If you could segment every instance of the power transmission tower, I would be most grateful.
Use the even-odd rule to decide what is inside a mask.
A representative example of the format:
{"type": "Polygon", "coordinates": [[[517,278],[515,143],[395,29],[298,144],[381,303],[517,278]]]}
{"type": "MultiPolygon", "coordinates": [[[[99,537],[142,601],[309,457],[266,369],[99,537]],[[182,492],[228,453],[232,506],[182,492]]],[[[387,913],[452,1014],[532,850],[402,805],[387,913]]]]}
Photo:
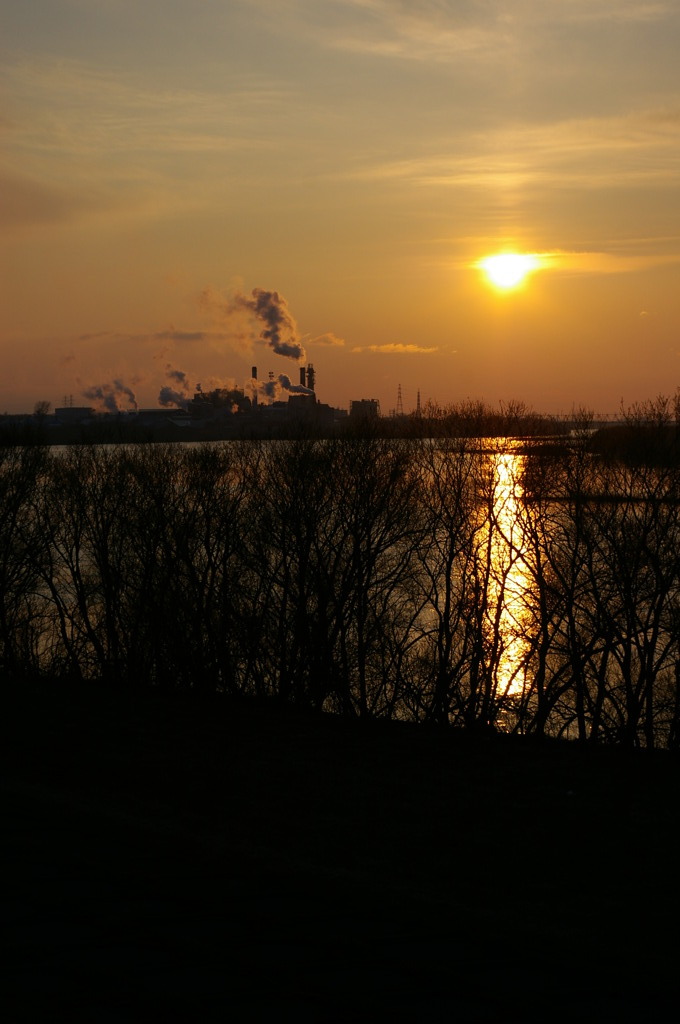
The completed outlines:
{"type": "Polygon", "coordinates": [[[401,388],[401,384],[399,384],[398,387],[397,403],[396,408],[396,416],[404,416],[403,405],[401,388]]]}

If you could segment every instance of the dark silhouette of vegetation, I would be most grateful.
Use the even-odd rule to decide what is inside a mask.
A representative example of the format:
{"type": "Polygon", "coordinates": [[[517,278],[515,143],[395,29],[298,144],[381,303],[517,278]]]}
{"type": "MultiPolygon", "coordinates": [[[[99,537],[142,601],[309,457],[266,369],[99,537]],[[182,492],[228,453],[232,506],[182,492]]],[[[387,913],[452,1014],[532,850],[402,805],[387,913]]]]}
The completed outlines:
{"type": "Polygon", "coordinates": [[[680,763],[672,756],[467,732],[374,719],[350,720],[265,701],[101,687],[37,685],[3,688],[3,847],[6,884],[3,905],[6,938],[0,972],[5,1018],[18,1021],[181,1020],[295,1021],[518,1021],[529,1024],[671,1021],[677,1016],[677,945],[672,926],[679,908],[676,880],[680,841],[673,811],[680,798],[680,763]]]}
{"type": "Polygon", "coordinates": [[[654,399],[621,409],[621,423],[602,429],[593,440],[594,448],[604,457],[613,461],[624,461],[632,465],[642,465],[671,466],[680,464],[680,388],[674,397],[659,395],[654,399]]]}
{"type": "MultiPolygon", "coordinates": [[[[578,414],[570,444],[486,443],[478,437],[387,439],[381,436],[232,442],[212,445],[73,445],[57,453],[41,445],[0,449],[0,670],[5,678],[65,679],[261,697],[352,717],[390,719],[653,748],[680,745],[680,472],[676,462],[646,450],[646,459],[596,455],[586,415],[578,414]]],[[[668,429],[661,401],[655,405],[662,456],[668,429]]]]}

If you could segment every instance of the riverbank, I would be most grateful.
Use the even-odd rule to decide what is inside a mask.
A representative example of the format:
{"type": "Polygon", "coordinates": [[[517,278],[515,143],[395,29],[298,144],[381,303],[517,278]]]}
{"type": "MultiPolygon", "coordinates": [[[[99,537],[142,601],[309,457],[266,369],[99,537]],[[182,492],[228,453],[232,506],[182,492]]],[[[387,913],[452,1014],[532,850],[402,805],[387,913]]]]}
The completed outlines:
{"type": "Polygon", "coordinates": [[[648,756],[492,736],[472,737],[393,724],[354,723],[267,706],[144,692],[4,690],[0,694],[4,730],[2,789],[5,930],[0,983],[12,1021],[84,1019],[103,1021],[210,1020],[266,1021],[287,1015],[303,1022],[396,1020],[418,1021],[672,1020],[676,1007],[678,886],[680,762],[667,754],[648,756]]]}

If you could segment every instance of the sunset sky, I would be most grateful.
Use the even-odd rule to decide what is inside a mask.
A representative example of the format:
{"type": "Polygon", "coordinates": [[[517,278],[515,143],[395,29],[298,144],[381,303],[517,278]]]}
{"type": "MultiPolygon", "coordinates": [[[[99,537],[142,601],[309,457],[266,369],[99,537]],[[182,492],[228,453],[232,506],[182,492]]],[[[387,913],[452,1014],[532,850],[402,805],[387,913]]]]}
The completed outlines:
{"type": "Polygon", "coordinates": [[[277,292],[287,314],[286,329],[316,368],[318,399],[346,409],[351,399],[378,398],[384,415],[395,407],[400,384],[405,412],[420,401],[523,401],[541,412],[565,412],[582,405],[602,413],[677,390],[680,373],[680,6],[675,0],[228,0],[2,0],[0,11],[0,412],[32,411],[36,402],[91,404],[85,393],[119,387],[122,408],[155,406],[169,380],[208,387],[249,380],[252,367],[297,378],[296,359],[275,352],[251,306],[254,288],[277,292]],[[506,251],[533,255],[535,265],[518,287],[499,289],[478,265],[486,257],[506,251]]]}

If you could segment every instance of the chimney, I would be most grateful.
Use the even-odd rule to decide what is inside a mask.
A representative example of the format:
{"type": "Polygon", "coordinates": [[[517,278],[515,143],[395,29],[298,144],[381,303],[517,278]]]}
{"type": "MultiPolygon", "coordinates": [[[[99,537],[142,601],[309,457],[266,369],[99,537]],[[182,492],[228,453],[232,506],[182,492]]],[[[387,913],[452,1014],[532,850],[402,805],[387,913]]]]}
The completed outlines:
{"type": "Polygon", "coordinates": [[[302,387],[306,387],[306,373],[305,368],[303,365],[300,369],[300,384],[302,387]]]}

